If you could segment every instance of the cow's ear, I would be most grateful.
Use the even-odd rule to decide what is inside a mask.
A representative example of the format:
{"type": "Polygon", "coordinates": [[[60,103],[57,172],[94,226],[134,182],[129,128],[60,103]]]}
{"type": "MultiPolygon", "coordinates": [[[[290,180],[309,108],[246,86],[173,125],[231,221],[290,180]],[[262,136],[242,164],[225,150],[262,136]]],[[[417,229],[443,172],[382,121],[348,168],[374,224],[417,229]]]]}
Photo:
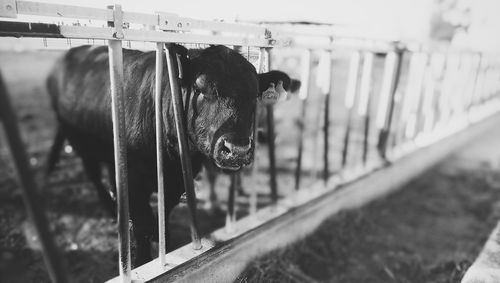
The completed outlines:
{"type": "Polygon", "coordinates": [[[172,43],[167,43],[166,42],[165,47],[169,49],[171,53],[175,53],[177,58],[177,62],[176,62],[180,76],[181,80],[181,86],[185,87],[188,83],[189,79],[188,77],[190,73],[190,67],[188,57],[188,52],[187,48],[181,45],[172,43]]]}
{"type": "Polygon", "coordinates": [[[289,87],[289,92],[293,93],[297,92],[300,88],[301,86],[301,82],[300,80],[292,79],[291,78],[290,89],[289,87]]]}
{"type": "Polygon", "coordinates": [[[285,73],[280,71],[269,71],[271,72],[263,73],[258,75],[259,83],[259,99],[266,104],[273,104],[279,101],[287,99],[287,91],[290,89],[291,81],[290,77],[285,73]]]}

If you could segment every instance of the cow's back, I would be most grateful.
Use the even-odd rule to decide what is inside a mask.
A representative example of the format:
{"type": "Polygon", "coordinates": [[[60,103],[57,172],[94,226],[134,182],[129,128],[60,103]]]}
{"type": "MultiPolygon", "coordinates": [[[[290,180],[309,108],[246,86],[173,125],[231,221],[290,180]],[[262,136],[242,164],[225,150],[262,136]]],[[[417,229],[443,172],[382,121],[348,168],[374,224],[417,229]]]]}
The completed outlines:
{"type": "MultiPolygon", "coordinates": [[[[104,46],[80,46],[69,50],[56,64],[48,80],[48,87],[54,109],[61,125],[69,130],[71,134],[81,137],[88,136],[88,140],[94,141],[103,146],[112,146],[112,127],[108,48],[104,46]]],[[[123,49],[124,63],[124,89],[126,109],[126,117],[127,141],[129,148],[148,148],[154,139],[153,112],[154,108],[153,101],[155,58],[154,52],[145,52],[123,49]]]]}

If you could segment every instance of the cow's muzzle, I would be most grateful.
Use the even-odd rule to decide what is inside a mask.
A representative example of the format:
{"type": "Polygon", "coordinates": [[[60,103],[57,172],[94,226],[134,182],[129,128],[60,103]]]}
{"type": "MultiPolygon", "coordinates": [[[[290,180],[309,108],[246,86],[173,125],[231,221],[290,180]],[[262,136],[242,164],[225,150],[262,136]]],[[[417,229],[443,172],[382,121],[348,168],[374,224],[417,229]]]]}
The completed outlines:
{"type": "Polygon", "coordinates": [[[240,138],[237,143],[235,138],[230,137],[233,135],[224,134],[220,137],[215,144],[214,156],[215,164],[222,169],[227,170],[234,171],[238,171],[244,166],[250,164],[253,158],[253,150],[251,141],[247,137],[242,143],[240,138]]]}

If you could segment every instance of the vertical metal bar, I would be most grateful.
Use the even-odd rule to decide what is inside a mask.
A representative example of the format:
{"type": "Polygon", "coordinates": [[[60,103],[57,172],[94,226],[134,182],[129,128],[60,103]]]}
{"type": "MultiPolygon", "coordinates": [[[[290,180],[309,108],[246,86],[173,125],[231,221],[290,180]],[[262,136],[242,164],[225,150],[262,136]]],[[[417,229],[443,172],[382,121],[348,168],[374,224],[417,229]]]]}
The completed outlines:
{"type": "Polygon", "coordinates": [[[231,233],[234,231],[233,224],[235,220],[235,194],[237,183],[236,179],[237,177],[236,173],[234,173],[230,175],[230,180],[231,178],[228,197],[228,203],[226,216],[225,229],[227,233],[231,233]]]}
{"type": "Polygon", "coordinates": [[[361,60],[361,56],[359,51],[356,51],[351,57],[349,71],[345,101],[345,106],[348,111],[347,115],[347,119],[345,132],[344,136],[343,145],[341,165],[342,169],[346,167],[349,147],[353,116],[353,109],[356,98],[358,82],[358,76],[361,60]]]}
{"type": "MultiPolygon", "coordinates": [[[[384,62],[384,70],[381,88],[379,102],[377,110],[376,125],[381,135],[384,130],[388,115],[390,110],[391,92],[391,87],[393,83],[397,62],[397,56],[395,51],[391,51],[386,54],[384,62]]],[[[379,154],[382,158],[382,153],[379,148],[380,140],[379,141],[379,145],[377,147],[379,154]]]]}
{"type": "Polygon", "coordinates": [[[403,144],[405,140],[406,134],[405,130],[409,120],[410,116],[411,109],[413,105],[415,97],[415,89],[417,86],[417,82],[419,59],[420,52],[416,51],[411,53],[405,90],[401,98],[401,105],[402,103],[399,119],[397,119],[397,125],[395,131],[395,144],[403,144]]]}
{"type": "Polygon", "coordinates": [[[473,73],[473,79],[471,93],[469,104],[467,107],[468,112],[475,105],[477,98],[477,94],[478,84],[483,58],[481,53],[477,53],[479,54],[475,54],[476,61],[476,65],[474,66],[473,73]]]}
{"type": "Polygon", "coordinates": [[[458,64],[455,54],[448,53],[446,57],[446,67],[444,75],[443,82],[442,93],[440,97],[440,110],[441,114],[440,121],[441,126],[443,126],[450,121],[452,113],[453,107],[453,101],[455,78],[456,80],[455,74],[456,68],[458,64]]]}
{"type": "Polygon", "coordinates": [[[320,63],[318,67],[318,84],[322,93],[324,96],[323,121],[323,167],[322,178],[326,186],[329,175],[329,125],[330,103],[330,99],[332,88],[333,88],[332,83],[333,82],[332,75],[333,75],[332,68],[332,51],[325,51],[320,59],[320,63]]]}
{"type": "Polygon", "coordinates": [[[442,124],[444,120],[445,115],[446,99],[448,80],[449,66],[450,62],[449,61],[449,57],[447,53],[443,53],[442,67],[439,73],[439,77],[437,97],[436,118],[434,123],[433,128],[437,130],[442,124]]]}
{"type": "Polygon", "coordinates": [[[299,92],[299,97],[301,101],[301,115],[298,117],[297,122],[299,129],[298,148],[297,161],[295,173],[295,190],[298,190],[300,187],[300,183],[301,175],[303,143],[304,135],[304,127],[306,112],[308,91],[311,77],[310,78],[311,58],[311,50],[308,49],[303,52],[301,60],[302,64],[301,75],[301,79],[302,85],[299,92]]]}
{"type": "MultiPolygon", "coordinates": [[[[257,103],[255,110],[253,121],[254,122],[253,129],[254,156],[254,160],[252,166],[252,172],[251,172],[253,180],[257,180],[258,170],[258,157],[259,159],[258,150],[257,133],[260,108],[258,104],[257,103]]],[[[251,189],[249,203],[250,209],[250,214],[254,215],[257,211],[257,187],[255,186],[251,189]]]]}
{"type": "MultiPolygon", "coordinates": [[[[119,257],[119,269],[120,277],[122,282],[131,282],[131,259],[130,246],[129,223],[129,211],[128,182],[127,178],[128,174],[127,161],[126,135],[125,114],[124,78],[123,69],[122,40],[108,40],[111,97],[112,105],[113,139],[114,151],[115,174],[117,189],[118,215],[119,257]]],[[[114,21],[107,24],[115,28],[115,37],[119,39],[123,37],[122,28],[122,11],[120,5],[108,6],[108,8],[114,8],[114,21]]]]}
{"type": "MultiPolygon", "coordinates": [[[[255,181],[257,178],[259,167],[259,160],[260,158],[258,154],[258,149],[259,145],[257,141],[259,122],[259,118],[261,114],[261,107],[257,100],[257,104],[255,109],[254,118],[253,136],[254,148],[254,160],[252,166],[252,177],[255,181]]],[[[250,214],[255,214],[257,211],[257,192],[256,188],[251,191],[250,198],[250,214]]],[[[259,54],[258,66],[256,68],[259,73],[265,73],[266,69],[265,59],[262,50],[259,54]]]]}
{"type": "Polygon", "coordinates": [[[423,133],[427,134],[431,131],[434,119],[435,119],[435,107],[434,103],[435,87],[435,82],[436,76],[440,70],[441,63],[440,59],[439,54],[432,54],[429,59],[429,63],[427,69],[424,79],[424,92],[422,100],[422,105],[420,109],[420,120],[419,127],[423,133]]]}
{"type": "Polygon", "coordinates": [[[362,55],[364,56],[360,91],[360,95],[358,107],[358,114],[364,118],[364,134],[363,138],[362,161],[363,165],[366,165],[368,155],[369,135],[370,123],[371,117],[370,113],[371,95],[370,91],[374,58],[374,54],[370,52],[366,52],[362,55]]]}
{"type": "Polygon", "coordinates": [[[381,158],[387,161],[387,152],[388,142],[393,122],[395,99],[396,94],[399,83],[403,57],[403,51],[399,48],[397,46],[395,52],[391,52],[387,55],[385,63],[384,84],[382,88],[382,96],[389,99],[381,99],[379,107],[379,114],[378,123],[380,127],[379,136],[377,145],[377,149],[381,158]]]}
{"type": "MultiPolygon", "coordinates": [[[[269,167],[270,179],[271,199],[272,203],[276,203],[278,198],[278,192],[276,176],[276,165],[275,142],[274,115],[274,109],[272,104],[267,104],[266,107],[267,116],[266,118],[268,133],[268,143],[269,167]]],[[[266,70],[269,71],[271,62],[270,53],[270,48],[261,48],[261,53],[263,53],[266,59],[264,62],[266,70]]]]}
{"type": "Polygon", "coordinates": [[[404,137],[407,139],[412,139],[415,135],[418,118],[419,106],[420,108],[422,101],[421,100],[423,86],[428,58],[426,53],[421,52],[417,54],[417,60],[415,68],[415,73],[413,85],[410,93],[409,97],[407,97],[409,105],[407,115],[407,119],[403,119],[406,123],[404,129],[404,137]]]}
{"type": "Polygon", "coordinates": [[[461,55],[462,59],[461,70],[461,79],[462,83],[460,91],[460,103],[459,108],[461,121],[464,119],[466,112],[465,112],[469,99],[471,95],[471,89],[470,91],[472,78],[471,71],[471,66],[475,63],[473,62],[474,58],[469,53],[463,52],[461,55]]]}
{"type": "Polygon", "coordinates": [[[159,249],[159,258],[162,266],[166,265],[166,259],[165,255],[166,251],[166,227],[165,204],[164,182],[163,159],[163,146],[162,108],[162,88],[163,66],[163,43],[156,43],[155,81],[155,118],[156,140],[156,153],[158,193],[157,196],[158,205],[159,249]]]}
{"type": "Polygon", "coordinates": [[[129,225],[129,206],[128,195],[127,172],[126,128],[125,123],[125,107],[123,89],[123,60],[121,40],[109,40],[108,44],[109,52],[109,59],[111,86],[112,108],[113,134],[115,169],[117,189],[119,238],[120,276],[123,282],[130,282],[131,278],[130,271],[131,267],[130,250],[129,225]]]}
{"type": "Polygon", "coordinates": [[[174,114],[178,141],[179,145],[179,151],[181,158],[181,165],[183,174],[183,178],[187,199],[188,209],[190,216],[190,226],[193,249],[201,249],[202,247],[198,231],[196,208],[196,198],[192,170],[191,160],[187,140],[187,132],[184,118],[185,116],[182,99],[182,95],[178,80],[178,76],[177,59],[177,55],[166,46],[166,60],[168,69],[174,114]]]}
{"type": "Polygon", "coordinates": [[[276,163],[275,144],[275,140],[274,117],[274,110],[273,105],[266,105],[266,110],[267,114],[266,118],[268,133],[268,144],[269,148],[268,152],[269,156],[270,176],[271,199],[274,204],[278,200],[276,173],[276,163]]]}
{"type": "MultiPolygon", "coordinates": [[[[228,201],[228,205],[226,213],[226,222],[225,224],[226,232],[232,233],[233,231],[233,222],[235,219],[234,209],[235,199],[236,182],[237,176],[235,176],[241,173],[238,173],[240,172],[231,174],[230,178],[231,180],[229,188],[228,201]]],[[[233,49],[238,52],[241,52],[242,48],[241,46],[233,46],[233,49]]]]}
{"type": "Polygon", "coordinates": [[[48,222],[46,218],[44,206],[37,193],[39,191],[35,182],[33,173],[30,167],[27,154],[23,145],[14,111],[13,111],[3,78],[0,72],[0,121],[3,121],[4,129],[6,133],[6,137],[15,163],[18,178],[21,184],[22,196],[28,215],[33,224],[41,246],[43,258],[52,282],[69,282],[65,272],[66,269],[51,235],[48,222]]]}

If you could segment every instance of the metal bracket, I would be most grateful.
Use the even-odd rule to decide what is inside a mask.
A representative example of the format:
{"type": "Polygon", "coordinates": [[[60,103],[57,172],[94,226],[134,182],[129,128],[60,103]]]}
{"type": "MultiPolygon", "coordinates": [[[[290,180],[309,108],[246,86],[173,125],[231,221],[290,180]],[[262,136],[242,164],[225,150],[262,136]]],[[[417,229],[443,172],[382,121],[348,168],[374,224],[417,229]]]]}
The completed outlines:
{"type": "Polygon", "coordinates": [[[117,39],[122,39],[124,38],[123,29],[123,13],[121,5],[116,5],[112,6],[108,6],[108,9],[112,9],[113,11],[113,22],[108,22],[108,25],[114,27],[113,37],[117,39]]]}
{"type": "Polygon", "coordinates": [[[0,17],[13,18],[17,18],[17,9],[16,0],[0,0],[0,17]]]}

